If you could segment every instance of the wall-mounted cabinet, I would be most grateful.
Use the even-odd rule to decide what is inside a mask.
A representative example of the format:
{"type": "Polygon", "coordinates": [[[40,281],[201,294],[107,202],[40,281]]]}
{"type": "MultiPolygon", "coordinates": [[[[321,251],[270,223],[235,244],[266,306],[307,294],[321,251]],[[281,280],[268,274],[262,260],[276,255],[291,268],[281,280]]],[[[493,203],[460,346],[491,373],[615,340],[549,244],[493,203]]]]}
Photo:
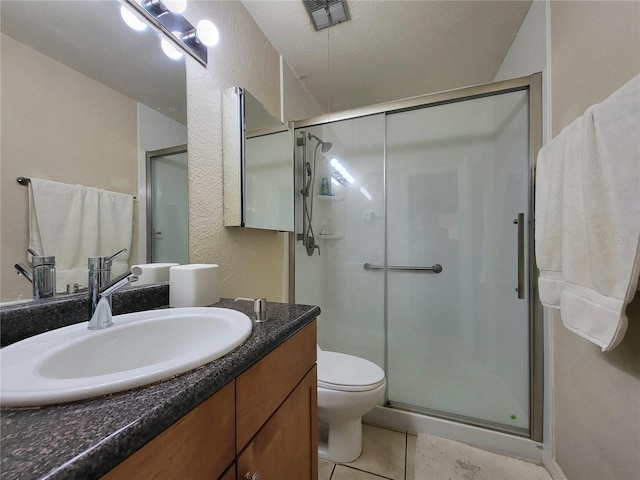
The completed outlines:
{"type": "Polygon", "coordinates": [[[294,204],[293,133],[267,110],[255,97],[241,87],[233,87],[223,92],[223,152],[224,192],[224,225],[284,231],[294,231],[294,204]]]}

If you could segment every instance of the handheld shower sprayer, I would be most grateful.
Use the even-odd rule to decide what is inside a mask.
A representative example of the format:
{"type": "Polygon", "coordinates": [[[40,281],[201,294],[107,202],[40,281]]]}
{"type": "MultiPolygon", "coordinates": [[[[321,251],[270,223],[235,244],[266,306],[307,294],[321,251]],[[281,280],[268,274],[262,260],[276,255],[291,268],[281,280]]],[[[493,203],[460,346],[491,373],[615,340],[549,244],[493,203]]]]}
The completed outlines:
{"type": "Polygon", "coordinates": [[[309,190],[312,180],[312,173],[311,166],[309,162],[305,162],[306,177],[306,181],[304,186],[301,190],[300,192],[304,197],[308,197],[309,195],[309,190]]]}

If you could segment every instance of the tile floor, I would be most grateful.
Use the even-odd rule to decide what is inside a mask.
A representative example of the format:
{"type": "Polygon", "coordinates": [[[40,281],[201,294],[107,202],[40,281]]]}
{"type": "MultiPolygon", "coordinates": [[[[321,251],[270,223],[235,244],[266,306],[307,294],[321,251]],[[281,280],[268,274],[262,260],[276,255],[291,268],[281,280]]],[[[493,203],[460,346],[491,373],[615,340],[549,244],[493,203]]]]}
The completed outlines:
{"type": "Polygon", "coordinates": [[[378,480],[382,479],[395,480],[414,480],[415,462],[416,443],[417,437],[411,434],[402,433],[368,425],[363,425],[363,453],[356,461],[346,464],[335,464],[319,459],[319,471],[318,480],[378,480]]]}
{"type": "Polygon", "coordinates": [[[437,469],[431,468],[439,463],[435,460],[428,458],[429,453],[422,452],[420,458],[416,458],[417,436],[363,424],[363,453],[356,461],[346,464],[335,464],[319,459],[318,480],[440,480],[465,479],[486,480],[522,478],[544,480],[552,480],[544,468],[514,459],[490,453],[456,442],[430,437],[434,441],[439,441],[437,454],[455,455],[454,459],[460,456],[476,461],[480,465],[477,472],[459,471],[453,461],[440,465],[437,469]],[[524,467],[528,470],[514,470],[510,462],[524,464],[516,467],[524,467]],[[426,478],[416,478],[416,460],[419,460],[419,476],[426,478]]]}

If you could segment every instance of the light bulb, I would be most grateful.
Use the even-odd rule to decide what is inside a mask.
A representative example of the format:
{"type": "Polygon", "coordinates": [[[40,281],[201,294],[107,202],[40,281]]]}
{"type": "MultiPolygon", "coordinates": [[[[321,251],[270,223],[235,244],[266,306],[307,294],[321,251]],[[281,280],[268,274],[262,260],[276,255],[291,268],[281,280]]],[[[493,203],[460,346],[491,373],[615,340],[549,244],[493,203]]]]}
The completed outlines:
{"type": "Polygon", "coordinates": [[[170,11],[174,13],[179,14],[185,11],[187,4],[187,0],[162,0],[162,2],[166,8],[170,11]]]}
{"type": "Polygon", "coordinates": [[[168,40],[162,37],[161,42],[161,47],[163,51],[170,59],[175,60],[179,60],[184,55],[168,40]]]}
{"type": "Polygon", "coordinates": [[[209,46],[213,46],[217,44],[219,40],[219,32],[217,28],[214,23],[206,19],[202,19],[204,20],[199,21],[196,28],[196,35],[199,41],[201,41],[204,45],[209,46]]]}
{"type": "Polygon", "coordinates": [[[123,20],[128,26],[134,30],[138,31],[142,31],[147,28],[147,24],[139,19],[134,13],[123,5],[122,4],[120,11],[121,16],[123,20]]]}

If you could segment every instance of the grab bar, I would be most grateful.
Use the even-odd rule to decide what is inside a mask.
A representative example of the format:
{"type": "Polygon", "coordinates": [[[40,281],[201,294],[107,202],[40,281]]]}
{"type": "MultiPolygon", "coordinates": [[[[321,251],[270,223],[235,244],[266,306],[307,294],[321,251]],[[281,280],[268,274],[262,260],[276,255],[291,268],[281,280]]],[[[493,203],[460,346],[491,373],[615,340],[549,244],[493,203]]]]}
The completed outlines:
{"type": "MultiPolygon", "coordinates": [[[[397,271],[416,272],[426,272],[439,273],[443,271],[443,267],[439,264],[435,264],[429,267],[415,266],[390,266],[385,269],[397,271]]],[[[375,270],[384,270],[386,266],[380,265],[369,264],[368,262],[363,265],[364,270],[368,271],[375,270]]]]}
{"type": "Polygon", "coordinates": [[[524,227],[525,229],[524,220],[524,213],[519,213],[517,218],[512,222],[517,225],[517,243],[518,247],[517,258],[517,285],[516,289],[518,299],[525,299],[524,274],[524,227]]]}

